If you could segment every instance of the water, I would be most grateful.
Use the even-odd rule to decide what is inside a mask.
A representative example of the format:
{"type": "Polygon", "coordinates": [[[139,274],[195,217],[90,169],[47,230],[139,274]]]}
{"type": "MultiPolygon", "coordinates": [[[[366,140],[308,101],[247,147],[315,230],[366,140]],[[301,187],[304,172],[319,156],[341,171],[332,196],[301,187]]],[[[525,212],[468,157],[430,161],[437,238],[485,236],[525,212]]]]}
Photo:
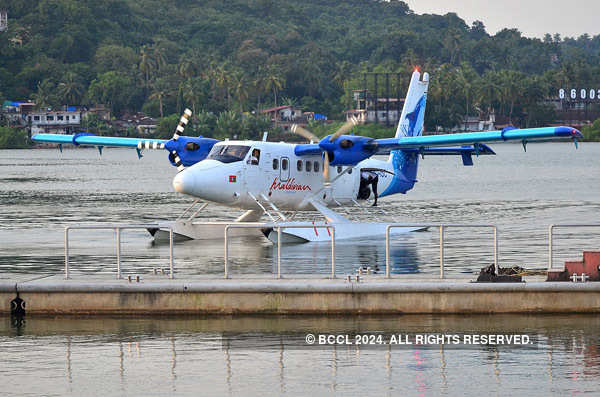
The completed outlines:
{"type": "MultiPolygon", "coordinates": [[[[276,316],[270,317],[28,317],[24,323],[13,323],[9,317],[0,317],[0,387],[3,395],[270,395],[484,395],[559,395],[597,392],[600,372],[600,322],[597,316],[565,315],[456,316],[432,315],[425,316],[345,317],[276,316]],[[326,347],[308,350],[289,345],[289,335],[308,332],[370,332],[525,333],[540,340],[535,349],[482,347],[471,349],[447,349],[326,347]],[[238,332],[263,342],[261,349],[222,345],[224,332],[238,332]]],[[[427,158],[421,162],[417,187],[407,195],[380,200],[381,207],[391,215],[385,218],[373,213],[361,216],[362,220],[459,223],[490,223],[499,226],[500,264],[544,268],[547,261],[547,228],[550,223],[597,223],[600,206],[600,144],[584,143],[577,152],[568,144],[530,144],[525,154],[520,145],[494,145],[498,155],[475,160],[475,167],[463,167],[458,158],[427,158]]],[[[191,201],[172,192],[171,185],[174,169],[167,164],[165,152],[147,151],[139,162],[133,150],[106,149],[101,159],[93,148],[60,152],[56,150],[0,151],[0,278],[19,273],[54,274],[63,271],[63,226],[79,223],[116,222],[139,223],[176,218],[191,201]]],[[[492,261],[491,233],[451,229],[447,235],[446,259],[448,276],[475,272],[492,261]]],[[[438,273],[437,230],[398,237],[391,249],[394,273],[438,273]]],[[[93,273],[114,273],[114,236],[112,232],[74,232],[72,267],[77,278],[93,273]]],[[[190,241],[175,246],[176,267],[179,278],[191,274],[220,274],[223,269],[223,245],[190,241]]],[[[153,245],[144,231],[127,231],[124,237],[124,272],[143,273],[168,262],[168,249],[163,245],[153,245]]],[[[267,240],[250,238],[232,242],[233,273],[272,273],[274,266],[274,249],[267,240]]],[[[282,254],[284,272],[309,273],[329,271],[328,244],[305,244],[285,247],[282,254]]],[[[384,265],[384,245],[369,240],[338,244],[336,261],[339,273],[351,273],[361,264],[384,265]]],[[[580,258],[582,249],[599,249],[598,230],[559,231],[555,265],[568,258],[580,258]]],[[[209,205],[206,219],[232,219],[239,211],[209,205]]]]}
{"type": "MultiPolygon", "coordinates": [[[[576,151],[572,144],[530,144],[525,154],[520,145],[507,144],[494,145],[498,155],[475,159],[475,167],[464,167],[457,157],[429,157],[421,161],[417,186],[407,194],[380,200],[379,213],[371,211],[358,217],[367,221],[389,221],[428,223],[493,223],[499,227],[499,261],[502,266],[518,265],[529,268],[546,268],[548,225],[555,223],[583,223],[596,221],[600,205],[600,143],[585,143],[576,151]]],[[[173,192],[171,185],[175,169],[168,164],[164,151],[145,151],[143,159],[137,160],[135,152],[127,149],[109,149],[100,157],[95,149],[65,150],[62,154],[54,150],[0,150],[0,273],[32,273],[55,274],[62,271],[64,226],[80,223],[152,223],[158,220],[175,219],[192,201],[173,192]]],[[[491,230],[451,229],[446,232],[445,256],[448,275],[476,272],[493,261],[491,230]]],[[[390,250],[394,273],[437,273],[439,260],[438,231],[433,229],[428,232],[405,235],[395,240],[390,250]]],[[[73,272],[108,273],[115,271],[114,231],[74,231],[72,235],[71,260],[73,272]]],[[[126,273],[143,273],[168,264],[168,246],[153,245],[146,231],[126,231],[123,237],[123,268],[126,273]]],[[[189,240],[175,247],[176,269],[179,274],[220,274],[223,270],[223,242],[201,243],[189,240]]],[[[248,238],[232,242],[230,250],[233,273],[273,273],[276,258],[273,245],[264,238],[248,238]]],[[[282,251],[283,273],[325,273],[329,271],[330,252],[328,243],[286,246],[282,251]]],[[[370,240],[339,243],[336,252],[336,262],[339,273],[353,273],[361,265],[384,267],[385,259],[384,244],[370,240]]],[[[598,229],[557,230],[555,267],[567,259],[580,258],[582,249],[597,249],[599,245],[598,229]]],[[[208,220],[232,220],[242,211],[210,205],[201,216],[208,220]]]]}
{"type": "Polygon", "coordinates": [[[44,395],[98,395],[107,396],[130,395],[277,396],[378,395],[426,396],[447,395],[521,395],[542,396],[587,393],[597,393],[600,373],[599,316],[563,315],[548,316],[532,315],[473,316],[409,315],[376,317],[288,317],[178,317],[174,318],[108,317],[97,318],[67,317],[30,318],[20,327],[12,326],[8,318],[0,318],[0,382],[3,396],[44,395]],[[350,332],[366,333],[370,331],[449,333],[490,332],[499,333],[522,332],[538,339],[538,346],[532,349],[483,346],[468,349],[404,347],[358,348],[354,346],[331,346],[309,349],[289,346],[289,333],[350,332]],[[225,331],[260,337],[262,348],[244,348],[243,341],[229,346],[220,339],[225,331]]]}

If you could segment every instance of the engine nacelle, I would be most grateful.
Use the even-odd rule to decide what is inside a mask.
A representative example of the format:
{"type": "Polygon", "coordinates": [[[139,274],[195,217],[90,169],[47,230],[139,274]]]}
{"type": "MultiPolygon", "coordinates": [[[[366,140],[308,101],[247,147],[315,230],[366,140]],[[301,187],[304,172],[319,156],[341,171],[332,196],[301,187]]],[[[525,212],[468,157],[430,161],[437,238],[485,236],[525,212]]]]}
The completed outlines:
{"type": "Polygon", "coordinates": [[[330,137],[326,137],[319,142],[319,147],[323,150],[329,152],[330,166],[345,165],[355,165],[371,156],[376,152],[377,148],[374,138],[350,135],[343,135],[331,142],[330,137]]]}
{"type": "Polygon", "coordinates": [[[173,166],[177,166],[173,151],[175,151],[179,157],[182,165],[188,167],[197,163],[205,159],[214,145],[218,140],[210,138],[181,136],[176,140],[170,139],[165,145],[165,149],[169,151],[169,160],[173,166]]]}

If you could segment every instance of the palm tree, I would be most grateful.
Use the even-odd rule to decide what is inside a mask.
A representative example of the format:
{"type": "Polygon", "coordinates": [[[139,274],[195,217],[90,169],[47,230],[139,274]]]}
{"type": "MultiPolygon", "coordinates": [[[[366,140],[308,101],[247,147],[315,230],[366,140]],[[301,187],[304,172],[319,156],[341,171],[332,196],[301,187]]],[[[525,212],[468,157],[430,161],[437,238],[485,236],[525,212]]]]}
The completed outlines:
{"type": "Polygon", "coordinates": [[[524,75],[522,73],[511,70],[502,70],[499,75],[500,79],[500,88],[502,92],[504,104],[509,104],[509,122],[512,123],[512,118],[514,107],[514,105],[522,95],[523,89],[522,83],[524,79],[524,75]]]}
{"type": "Polygon", "coordinates": [[[241,114],[243,110],[243,104],[248,100],[249,94],[249,85],[246,76],[240,73],[236,73],[238,74],[233,75],[231,83],[233,90],[234,94],[239,102],[240,110],[241,114]]]}
{"type": "Polygon", "coordinates": [[[180,61],[178,68],[178,72],[181,77],[185,79],[189,79],[196,76],[198,71],[196,65],[190,60],[186,58],[185,58],[180,61]]]}
{"type": "Polygon", "coordinates": [[[184,82],[184,83],[182,87],[182,93],[184,101],[192,106],[192,111],[195,116],[196,114],[196,100],[197,98],[193,79],[189,79],[184,82]]]}
{"type": "Polygon", "coordinates": [[[162,47],[156,46],[152,49],[152,58],[156,67],[157,70],[162,70],[167,64],[167,57],[165,51],[162,47]]]}
{"type": "Polygon", "coordinates": [[[498,101],[499,97],[502,95],[500,88],[494,81],[488,73],[486,76],[482,77],[477,86],[477,94],[476,100],[479,105],[483,108],[488,115],[493,111],[493,103],[498,101]]]}
{"type": "Polygon", "coordinates": [[[52,94],[51,94],[54,89],[54,84],[50,80],[46,79],[41,82],[38,82],[37,88],[37,92],[33,95],[36,105],[38,109],[47,107],[51,104],[52,94]]]}
{"type": "Polygon", "coordinates": [[[140,51],[140,56],[139,71],[143,74],[144,78],[144,85],[146,92],[148,88],[151,76],[156,67],[156,65],[151,53],[151,51],[148,47],[144,45],[140,51]]]}
{"type": "Polygon", "coordinates": [[[266,76],[265,81],[265,90],[274,92],[273,93],[275,106],[277,107],[277,92],[281,90],[285,85],[285,81],[278,71],[273,69],[269,69],[266,76]]]}
{"type": "Polygon", "coordinates": [[[223,63],[213,70],[213,76],[216,86],[220,88],[223,95],[222,96],[227,98],[227,103],[229,109],[231,105],[231,93],[230,91],[232,79],[232,74],[223,63]]]}
{"type": "Polygon", "coordinates": [[[150,99],[158,99],[159,101],[160,117],[162,118],[164,117],[163,110],[163,100],[170,95],[165,87],[160,85],[155,85],[153,91],[152,96],[151,94],[150,99]]]}
{"type": "Polygon", "coordinates": [[[283,97],[281,103],[286,106],[296,107],[298,103],[297,99],[292,97],[283,97]]]}
{"type": "Polygon", "coordinates": [[[79,104],[82,94],[82,86],[79,82],[76,75],[72,72],[68,72],[65,76],[65,80],[58,85],[58,92],[61,98],[68,104],[73,104],[71,105],[79,104]]]}
{"type": "Polygon", "coordinates": [[[265,86],[266,84],[266,70],[260,66],[257,73],[257,76],[253,82],[253,86],[257,96],[257,112],[260,112],[261,108],[261,103],[262,95],[266,90],[265,86]]]}
{"type": "Polygon", "coordinates": [[[475,74],[472,70],[468,70],[469,66],[463,63],[462,67],[458,70],[457,77],[457,82],[460,86],[460,90],[461,90],[465,98],[465,113],[464,120],[465,120],[464,127],[466,131],[467,125],[466,121],[469,115],[470,106],[470,101],[472,98],[473,86],[472,82],[475,74]]]}

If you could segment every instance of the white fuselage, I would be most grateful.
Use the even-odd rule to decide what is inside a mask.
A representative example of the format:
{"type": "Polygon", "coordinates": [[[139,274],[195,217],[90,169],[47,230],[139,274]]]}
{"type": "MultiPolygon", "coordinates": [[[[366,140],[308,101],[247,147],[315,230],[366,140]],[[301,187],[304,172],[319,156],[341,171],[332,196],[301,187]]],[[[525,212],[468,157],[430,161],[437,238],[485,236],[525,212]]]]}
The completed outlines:
{"type": "Polygon", "coordinates": [[[360,184],[361,168],[380,169],[378,187],[382,192],[391,182],[394,170],[391,162],[372,159],[364,160],[352,169],[339,166],[330,167],[331,186],[325,188],[323,176],[323,159],[321,155],[310,155],[296,156],[294,152],[295,144],[266,142],[262,141],[224,141],[216,144],[207,158],[184,170],[175,177],[173,183],[175,190],[204,200],[242,209],[259,209],[256,199],[263,203],[268,202],[283,210],[312,210],[308,200],[316,200],[330,207],[351,204],[357,197],[360,184]]]}

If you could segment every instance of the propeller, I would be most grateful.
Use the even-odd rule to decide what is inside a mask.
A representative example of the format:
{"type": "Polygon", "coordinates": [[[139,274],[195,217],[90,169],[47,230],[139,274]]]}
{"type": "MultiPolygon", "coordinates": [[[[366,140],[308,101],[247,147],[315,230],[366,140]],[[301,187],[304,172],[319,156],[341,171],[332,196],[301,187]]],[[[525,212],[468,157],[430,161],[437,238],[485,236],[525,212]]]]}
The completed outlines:
{"type": "MultiPolygon", "coordinates": [[[[192,111],[190,109],[186,108],[180,119],[172,138],[173,141],[177,141],[182,133],[184,132],[185,127],[188,123],[192,115],[192,111]]],[[[178,172],[181,172],[186,167],[182,163],[180,158],[177,152],[174,148],[171,152],[176,166],[177,166],[178,172]]]]}
{"type": "MultiPolygon", "coordinates": [[[[359,119],[353,116],[345,123],[333,134],[328,138],[329,142],[333,142],[342,135],[350,131],[355,125],[359,124],[359,119]]],[[[301,136],[309,140],[317,143],[320,139],[310,131],[296,124],[293,124],[290,129],[291,132],[301,136]]],[[[329,187],[331,183],[330,180],[330,163],[329,152],[325,149],[324,154],[323,177],[325,186],[329,187]]]]}
{"type": "MultiPolygon", "coordinates": [[[[177,141],[181,134],[182,134],[192,115],[192,111],[186,108],[180,120],[172,138],[172,141],[177,141]]],[[[165,149],[165,143],[160,143],[155,141],[147,140],[139,140],[137,147],[138,158],[142,157],[141,151],[144,149],[148,150],[153,149],[165,149]]],[[[179,172],[185,168],[181,162],[176,150],[174,149],[170,151],[179,172]]]]}

